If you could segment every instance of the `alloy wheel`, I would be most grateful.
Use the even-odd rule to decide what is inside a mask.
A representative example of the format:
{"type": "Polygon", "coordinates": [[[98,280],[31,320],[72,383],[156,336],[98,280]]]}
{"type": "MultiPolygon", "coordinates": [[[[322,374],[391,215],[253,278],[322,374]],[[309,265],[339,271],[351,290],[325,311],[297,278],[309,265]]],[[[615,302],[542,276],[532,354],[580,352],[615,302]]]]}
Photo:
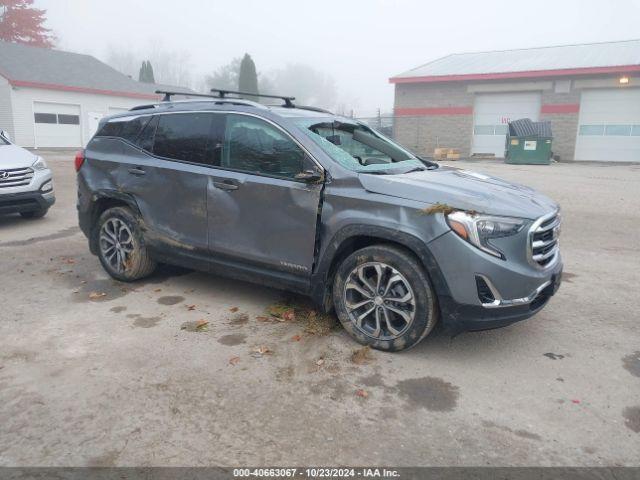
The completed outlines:
{"type": "Polygon", "coordinates": [[[416,308],[416,300],[412,287],[405,277],[397,270],[389,265],[379,262],[368,262],[354,268],[348,276],[344,286],[344,303],[350,319],[354,326],[363,333],[371,337],[381,340],[391,340],[401,336],[411,325],[414,321],[416,308]]]}
{"type": "Polygon", "coordinates": [[[99,240],[100,249],[104,259],[114,270],[123,274],[128,267],[131,256],[134,250],[133,237],[132,233],[127,224],[118,218],[110,218],[103,223],[100,231],[99,240]]]}

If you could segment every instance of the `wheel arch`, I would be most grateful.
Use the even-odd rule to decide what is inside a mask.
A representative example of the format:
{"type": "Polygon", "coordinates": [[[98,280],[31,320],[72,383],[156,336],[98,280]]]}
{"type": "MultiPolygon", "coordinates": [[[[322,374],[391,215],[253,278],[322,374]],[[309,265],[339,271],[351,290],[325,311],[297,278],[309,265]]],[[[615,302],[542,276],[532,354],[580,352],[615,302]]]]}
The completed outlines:
{"type": "Polygon", "coordinates": [[[96,224],[103,212],[110,208],[117,207],[126,207],[131,209],[135,214],[140,215],[140,211],[135,200],[131,195],[125,193],[109,190],[111,191],[101,191],[94,194],[92,198],[90,214],[90,221],[91,229],[89,237],[89,242],[90,250],[93,254],[97,254],[97,247],[96,224]]]}
{"type": "Polygon", "coordinates": [[[427,244],[412,234],[385,227],[365,225],[350,225],[338,231],[331,240],[318,262],[318,266],[311,281],[311,298],[326,311],[330,311],[332,307],[331,294],[331,287],[337,266],[349,255],[362,248],[373,245],[385,245],[394,246],[403,250],[416,257],[424,269],[431,282],[437,297],[449,295],[449,289],[437,263],[427,244]]]}

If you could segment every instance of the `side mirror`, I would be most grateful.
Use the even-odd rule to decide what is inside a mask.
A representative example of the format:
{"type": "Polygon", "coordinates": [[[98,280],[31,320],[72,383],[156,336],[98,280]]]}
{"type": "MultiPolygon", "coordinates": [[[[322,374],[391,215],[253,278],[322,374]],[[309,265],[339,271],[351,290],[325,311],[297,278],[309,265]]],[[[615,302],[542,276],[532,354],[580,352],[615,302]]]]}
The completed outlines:
{"type": "Polygon", "coordinates": [[[1,130],[0,132],[0,136],[1,136],[7,140],[7,141],[11,141],[9,134],[5,130],[1,130]]]}
{"type": "Polygon", "coordinates": [[[324,174],[318,170],[312,169],[308,169],[295,175],[295,180],[301,180],[307,183],[316,183],[320,182],[324,180],[324,174]]]}

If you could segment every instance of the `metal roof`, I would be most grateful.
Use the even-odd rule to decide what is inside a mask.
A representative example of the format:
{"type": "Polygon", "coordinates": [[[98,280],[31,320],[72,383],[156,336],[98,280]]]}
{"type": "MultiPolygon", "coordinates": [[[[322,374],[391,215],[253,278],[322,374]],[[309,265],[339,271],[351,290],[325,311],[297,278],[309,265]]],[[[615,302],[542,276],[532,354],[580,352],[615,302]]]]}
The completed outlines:
{"type": "Polygon", "coordinates": [[[617,67],[634,67],[623,71],[640,71],[640,40],[610,42],[496,51],[453,54],[433,61],[390,78],[391,83],[399,83],[415,81],[464,80],[465,76],[490,79],[495,78],[525,78],[529,76],[545,76],[543,72],[549,72],[555,75],[589,73],[605,73],[616,71],[617,67]]]}
{"type": "MultiPolygon", "coordinates": [[[[0,41],[0,75],[4,76],[12,85],[17,86],[51,89],[150,99],[158,99],[154,92],[160,86],[156,84],[147,84],[136,81],[89,55],[80,54],[69,52],[0,41]]],[[[193,92],[189,89],[184,89],[186,93],[193,92]]]]}

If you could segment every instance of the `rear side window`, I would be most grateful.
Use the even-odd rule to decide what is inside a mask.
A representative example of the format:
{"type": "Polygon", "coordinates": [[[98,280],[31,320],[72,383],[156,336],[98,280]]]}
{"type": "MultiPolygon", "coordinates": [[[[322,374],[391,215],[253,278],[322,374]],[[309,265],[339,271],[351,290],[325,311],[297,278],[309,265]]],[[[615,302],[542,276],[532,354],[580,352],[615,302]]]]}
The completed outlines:
{"type": "Polygon", "coordinates": [[[138,137],[151,118],[150,116],[140,116],[135,118],[128,117],[116,118],[109,121],[102,126],[97,133],[96,136],[103,137],[116,137],[121,138],[130,142],[135,143],[138,137]]]}
{"type": "Polygon", "coordinates": [[[154,154],[165,158],[196,163],[211,164],[209,150],[212,129],[213,113],[180,113],[174,114],[159,115],[159,120],[155,135],[155,140],[153,150],[154,154]]]}

